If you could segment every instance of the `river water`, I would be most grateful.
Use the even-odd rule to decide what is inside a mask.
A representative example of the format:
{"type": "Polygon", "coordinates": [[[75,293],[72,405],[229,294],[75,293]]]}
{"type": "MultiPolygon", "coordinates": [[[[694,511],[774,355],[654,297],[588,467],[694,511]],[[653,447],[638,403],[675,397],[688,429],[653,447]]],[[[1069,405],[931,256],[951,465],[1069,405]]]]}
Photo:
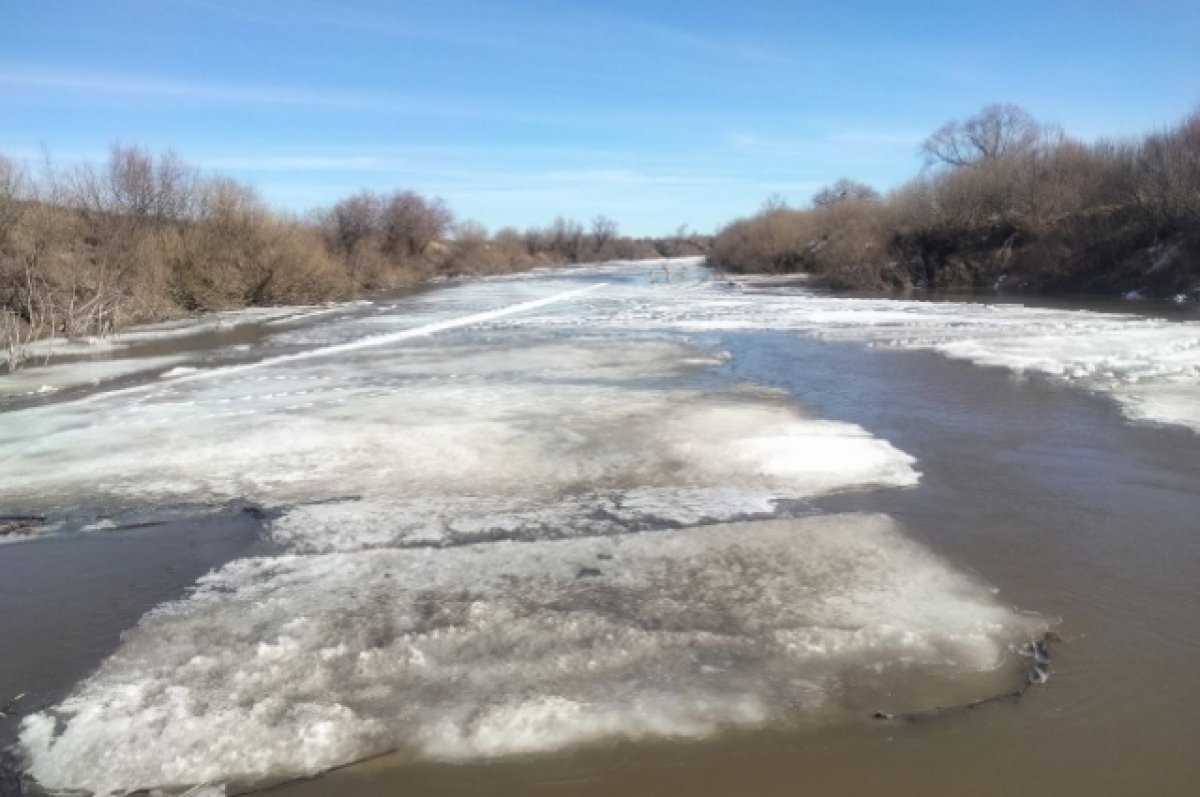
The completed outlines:
{"type": "Polygon", "coordinates": [[[232,792],[271,782],[294,794],[604,794],[963,793],[1194,794],[1200,675],[1200,324],[1050,307],[837,299],[790,286],[727,285],[684,262],[597,267],[456,285],[370,305],[305,311],[193,336],[144,334],[128,347],[13,377],[0,419],[1,514],[46,517],[0,548],[0,702],[25,691],[0,728],[29,778],[48,788],[112,791],[218,783],[232,792]],[[1026,644],[1053,628],[1051,677],[1016,699],[907,719],[903,713],[968,703],[1019,688],[1031,672],[1026,644]]]}

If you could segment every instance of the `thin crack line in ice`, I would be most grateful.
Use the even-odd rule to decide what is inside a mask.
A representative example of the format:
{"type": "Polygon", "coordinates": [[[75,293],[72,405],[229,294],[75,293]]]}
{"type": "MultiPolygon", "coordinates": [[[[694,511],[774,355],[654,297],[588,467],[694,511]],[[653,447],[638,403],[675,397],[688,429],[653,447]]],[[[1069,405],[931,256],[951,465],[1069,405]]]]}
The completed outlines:
{"type": "Polygon", "coordinates": [[[414,338],[428,336],[439,332],[485,322],[495,319],[524,312],[575,298],[604,287],[608,283],[599,283],[587,287],[563,292],[550,296],[450,320],[432,323],[420,327],[368,337],[344,343],[264,359],[256,362],[201,371],[180,376],[175,382],[183,382],[240,372],[260,367],[369,348],[414,338]]]}
{"type": "MultiPolygon", "coordinates": [[[[255,362],[214,368],[181,375],[170,380],[170,384],[175,384],[243,372],[257,368],[370,348],[419,337],[429,336],[443,331],[469,326],[567,301],[605,287],[609,283],[598,283],[587,287],[566,291],[547,297],[396,332],[367,337],[348,342],[295,353],[266,358],[255,362]]],[[[86,403],[122,393],[132,393],[163,389],[163,384],[139,386],[120,391],[99,394],[82,399],[78,403],[86,403]]]]}

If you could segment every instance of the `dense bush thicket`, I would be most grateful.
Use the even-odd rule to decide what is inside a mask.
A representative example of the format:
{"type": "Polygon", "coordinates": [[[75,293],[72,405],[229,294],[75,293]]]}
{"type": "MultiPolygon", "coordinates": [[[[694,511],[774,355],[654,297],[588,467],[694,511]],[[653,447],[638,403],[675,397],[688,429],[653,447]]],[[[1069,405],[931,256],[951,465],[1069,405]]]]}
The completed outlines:
{"type": "Polygon", "coordinates": [[[1137,290],[1149,295],[1200,294],[1200,111],[1172,128],[1135,139],[1082,143],[1036,121],[1015,105],[992,105],[970,119],[945,125],[921,145],[928,167],[921,175],[883,198],[863,184],[843,179],[815,195],[810,209],[791,209],[773,201],[754,217],[733,222],[717,234],[710,261],[729,271],[777,273],[809,272],[837,287],[867,290],[925,288],[991,288],[1109,292],[1137,290]]]}
{"type": "Polygon", "coordinates": [[[456,221],[444,202],[407,191],[384,194],[364,191],[300,219],[272,211],[250,187],[222,178],[204,178],[171,152],[155,157],[140,149],[116,146],[104,168],[48,169],[38,181],[0,155],[0,347],[0,370],[19,366],[29,340],[50,336],[104,336],[131,322],[154,320],[192,311],[343,299],[363,291],[400,287],[439,275],[497,274],[535,266],[604,259],[703,253],[704,240],[684,235],[653,241],[620,237],[615,222],[600,216],[588,227],[561,218],[545,229],[502,230],[491,237],[480,224],[456,221]]]}

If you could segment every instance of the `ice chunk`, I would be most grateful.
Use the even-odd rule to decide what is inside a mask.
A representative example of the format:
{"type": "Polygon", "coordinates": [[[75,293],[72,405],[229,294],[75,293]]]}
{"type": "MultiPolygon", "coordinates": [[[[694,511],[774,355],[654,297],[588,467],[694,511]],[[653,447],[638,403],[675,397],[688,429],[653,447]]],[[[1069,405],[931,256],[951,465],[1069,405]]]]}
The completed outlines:
{"type": "Polygon", "coordinates": [[[448,549],[393,550],[241,560],[203,578],[191,597],[155,609],[124,637],[120,648],[59,706],[25,719],[20,740],[32,774],[45,788],[106,791],[310,773],[393,748],[418,757],[454,759],[548,750],[601,738],[702,737],[732,725],[790,721],[828,710],[863,675],[990,671],[1008,661],[1010,646],[1028,638],[1042,622],[1005,608],[986,590],[910,540],[885,517],[847,515],[549,542],[480,544],[448,549]]]}
{"type": "MultiPolygon", "coordinates": [[[[528,349],[524,369],[507,379],[451,379],[443,374],[417,381],[394,351],[383,350],[360,359],[269,368],[194,382],[168,381],[136,396],[117,395],[8,413],[13,422],[0,431],[0,454],[10,465],[0,496],[22,503],[83,498],[198,502],[242,497],[276,505],[353,495],[399,498],[494,495],[557,501],[573,493],[651,488],[728,488],[795,499],[862,485],[907,486],[918,480],[911,458],[854,425],[807,419],[778,394],[760,389],[716,391],[657,389],[565,379],[562,367],[539,380],[534,349],[528,349]]],[[[656,346],[657,358],[633,354],[634,372],[654,373],[677,367],[679,347],[656,346]]],[[[590,342],[579,353],[582,370],[593,374],[604,359],[590,342]]],[[[444,348],[441,368],[469,370],[444,348]]],[[[555,344],[549,362],[568,360],[563,344],[555,344]]],[[[464,359],[480,362],[473,350],[464,359]]]]}

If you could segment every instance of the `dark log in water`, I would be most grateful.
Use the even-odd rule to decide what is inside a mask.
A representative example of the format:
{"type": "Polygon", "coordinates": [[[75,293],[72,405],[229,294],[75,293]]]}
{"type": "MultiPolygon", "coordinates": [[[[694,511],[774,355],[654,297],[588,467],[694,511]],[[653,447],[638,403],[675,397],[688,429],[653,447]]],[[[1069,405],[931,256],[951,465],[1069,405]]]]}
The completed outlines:
{"type": "Polygon", "coordinates": [[[13,516],[0,516],[0,536],[16,533],[40,524],[46,522],[47,518],[45,516],[33,515],[15,515],[13,516]]]}
{"type": "Polygon", "coordinates": [[[1048,645],[1062,641],[1058,634],[1048,631],[1042,638],[1032,641],[1022,653],[1031,659],[1031,663],[1025,672],[1022,685],[1018,689],[965,703],[907,712],[892,713],[877,711],[872,715],[873,719],[884,720],[919,721],[972,710],[990,704],[1004,702],[1015,702],[1026,695],[1033,686],[1045,683],[1049,679],[1051,654],[1048,645]]]}

